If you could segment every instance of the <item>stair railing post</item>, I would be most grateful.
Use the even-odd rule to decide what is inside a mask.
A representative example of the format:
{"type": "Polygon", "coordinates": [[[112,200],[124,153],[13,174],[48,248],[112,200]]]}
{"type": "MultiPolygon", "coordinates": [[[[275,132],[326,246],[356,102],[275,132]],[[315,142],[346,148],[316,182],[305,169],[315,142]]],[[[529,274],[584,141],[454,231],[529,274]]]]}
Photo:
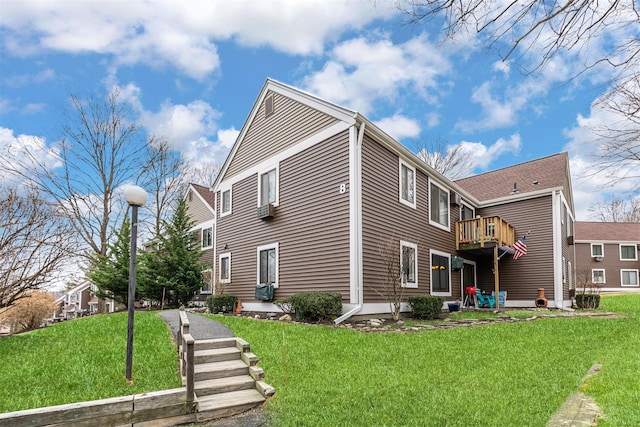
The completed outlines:
{"type": "Polygon", "coordinates": [[[191,404],[194,400],[194,341],[193,337],[189,334],[185,334],[184,337],[183,347],[185,348],[186,354],[186,395],[187,403],[191,404]]]}

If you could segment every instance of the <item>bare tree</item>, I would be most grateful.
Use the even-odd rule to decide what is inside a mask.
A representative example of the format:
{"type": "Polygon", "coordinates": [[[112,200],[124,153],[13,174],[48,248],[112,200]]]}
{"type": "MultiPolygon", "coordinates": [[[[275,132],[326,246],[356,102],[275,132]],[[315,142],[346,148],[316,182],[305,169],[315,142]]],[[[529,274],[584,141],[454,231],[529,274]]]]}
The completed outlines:
{"type": "Polygon", "coordinates": [[[491,48],[507,47],[499,54],[505,60],[519,54],[534,59],[528,72],[532,72],[544,68],[556,56],[569,53],[576,55],[584,66],[576,72],[576,76],[597,67],[608,67],[612,75],[608,90],[595,105],[615,114],[619,119],[593,131],[601,136],[596,168],[594,172],[610,179],[612,184],[621,181],[630,182],[636,190],[640,187],[640,94],[640,14],[635,0],[612,0],[605,2],[586,0],[574,0],[556,1],[532,0],[500,2],[489,0],[396,0],[398,7],[408,15],[411,22],[415,24],[435,18],[443,19],[445,36],[453,38],[459,34],[480,33],[491,48]],[[624,172],[620,174],[620,168],[624,166],[624,172]]]}
{"type": "Polygon", "coordinates": [[[37,289],[49,284],[59,270],[75,251],[71,237],[73,231],[66,220],[58,215],[55,207],[38,197],[34,193],[20,194],[14,189],[0,189],[0,261],[0,308],[8,307],[27,295],[29,291],[37,289]]]}
{"type": "Polygon", "coordinates": [[[452,180],[463,178],[470,175],[472,173],[474,165],[471,153],[463,151],[463,145],[449,145],[447,141],[442,138],[438,137],[431,139],[424,139],[416,144],[416,152],[418,157],[437,171],[452,180]]]}
{"type": "Polygon", "coordinates": [[[212,187],[221,169],[221,165],[213,161],[204,161],[190,167],[186,172],[188,178],[188,182],[196,183],[205,186],[212,187]]]}
{"type": "Polygon", "coordinates": [[[605,201],[596,202],[589,210],[591,216],[601,222],[621,222],[640,223],[640,197],[632,198],[627,200],[623,199],[619,199],[615,197],[612,197],[605,201]]]}
{"type": "Polygon", "coordinates": [[[162,231],[163,222],[171,217],[171,207],[177,204],[177,199],[182,196],[188,184],[186,177],[187,164],[178,152],[172,148],[165,138],[153,137],[149,139],[147,159],[140,185],[151,194],[152,200],[148,207],[152,212],[153,219],[152,234],[157,237],[162,231]]]}
{"type": "Polygon", "coordinates": [[[400,315],[401,305],[404,299],[405,293],[405,289],[402,284],[403,268],[401,257],[399,239],[390,237],[380,241],[378,247],[378,253],[381,259],[384,270],[384,276],[381,278],[383,287],[381,291],[374,288],[374,291],[384,298],[389,302],[393,319],[398,320],[400,315]]]}
{"type": "Polygon", "coordinates": [[[72,114],[62,126],[62,138],[57,149],[57,154],[62,166],[51,167],[43,162],[29,147],[24,148],[22,158],[16,158],[12,172],[26,180],[29,185],[57,204],[59,212],[66,216],[75,231],[74,235],[93,253],[106,255],[108,241],[115,225],[119,222],[120,209],[116,209],[118,203],[117,192],[126,182],[135,182],[144,164],[146,137],[139,126],[130,120],[131,114],[119,99],[119,90],[113,90],[105,100],[91,98],[84,100],[71,95],[72,114]]]}

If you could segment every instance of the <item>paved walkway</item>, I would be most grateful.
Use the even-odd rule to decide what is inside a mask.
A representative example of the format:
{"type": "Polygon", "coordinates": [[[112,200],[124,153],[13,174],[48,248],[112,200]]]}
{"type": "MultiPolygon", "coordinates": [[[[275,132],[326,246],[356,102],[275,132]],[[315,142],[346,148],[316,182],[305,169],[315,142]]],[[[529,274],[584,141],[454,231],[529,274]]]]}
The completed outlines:
{"type": "MultiPolygon", "coordinates": [[[[195,340],[213,339],[220,338],[227,338],[235,336],[231,330],[226,326],[218,322],[195,313],[187,312],[187,317],[189,321],[190,325],[189,331],[195,340]]],[[[179,310],[168,310],[157,313],[170,327],[175,338],[176,337],[179,326],[179,310]]]]}

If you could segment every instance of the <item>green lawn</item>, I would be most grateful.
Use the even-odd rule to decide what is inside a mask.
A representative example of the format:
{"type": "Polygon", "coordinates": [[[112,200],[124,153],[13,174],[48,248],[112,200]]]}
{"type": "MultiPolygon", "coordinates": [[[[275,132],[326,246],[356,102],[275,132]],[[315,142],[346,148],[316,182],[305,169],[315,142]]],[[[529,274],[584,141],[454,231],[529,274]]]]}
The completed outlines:
{"type": "Polygon", "coordinates": [[[404,333],[366,333],[340,328],[252,320],[247,318],[210,316],[231,327],[236,334],[250,343],[266,373],[266,379],[278,392],[265,406],[279,426],[543,426],[569,395],[576,391],[581,379],[594,362],[602,363],[603,370],[587,382],[583,390],[595,398],[608,418],[599,425],[608,426],[636,426],[640,417],[640,295],[603,297],[602,310],[626,313],[622,318],[587,317],[540,319],[532,322],[500,323],[485,326],[404,333]]]}
{"type": "Polygon", "coordinates": [[[0,412],[4,412],[133,394],[148,391],[167,389],[181,386],[177,365],[177,354],[167,325],[153,312],[137,312],[135,316],[133,369],[133,385],[128,384],[125,378],[126,338],[127,334],[127,313],[94,316],[60,323],[47,328],[28,333],[0,339],[0,412]]]}

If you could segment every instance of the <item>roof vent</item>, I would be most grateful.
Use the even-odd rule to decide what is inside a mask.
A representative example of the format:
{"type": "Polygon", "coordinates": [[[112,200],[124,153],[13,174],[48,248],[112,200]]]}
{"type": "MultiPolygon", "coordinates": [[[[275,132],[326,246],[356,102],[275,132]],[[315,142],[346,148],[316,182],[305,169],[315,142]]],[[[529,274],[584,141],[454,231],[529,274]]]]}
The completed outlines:
{"type": "Polygon", "coordinates": [[[517,183],[514,183],[513,185],[513,189],[511,193],[511,194],[515,194],[519,192],[519,190],[517,188],[517,183]]]}

